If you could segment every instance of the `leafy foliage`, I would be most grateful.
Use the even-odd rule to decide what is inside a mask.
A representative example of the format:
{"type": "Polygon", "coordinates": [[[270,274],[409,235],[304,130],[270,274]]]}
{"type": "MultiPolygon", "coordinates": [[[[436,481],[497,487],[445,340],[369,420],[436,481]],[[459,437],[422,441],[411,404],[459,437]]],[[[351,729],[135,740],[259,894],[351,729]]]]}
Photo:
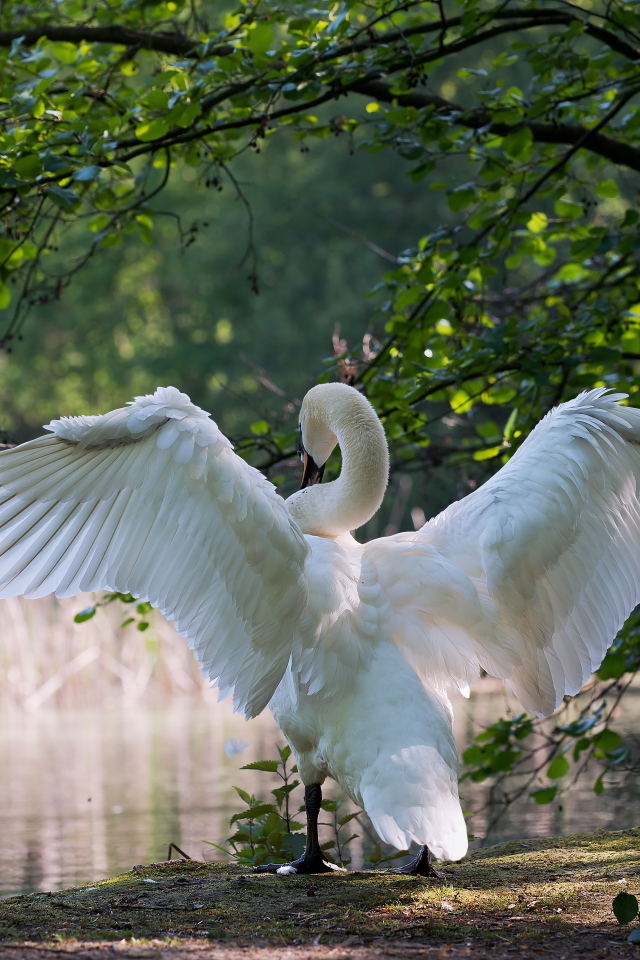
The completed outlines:
{"type": "Polygon", "coordinates": [[[607,775],[626,772],[635,765],[631,749],[614,728],[616,708],[640,667],[640,615],[636,612],[622,631],[607,655],[594,681],[578,698],[567,698],[551,720],[535,718],[523,713],[511,718],[501,718],[480,733],[472,746],[463,752],[465,768],[463,779],[479,782],[492,778],[490,801],[496,804],[494,822],[503,806],[527,795],[537,804],[545,805],[560,797],[576,779],[588,770],[597,770],[592,789],[599,795],[605,788],[607,775]],[[509,792],[500,804],[499,792],[509,776],[509,792]]]}
{"type": "Polygon", "coordinates": [[[230,826],[235,828],[235,832],[228,838],[225,845],[221,846],[210,841],[204,842],[231,855],[241,864],[247,866],[260,865],[269,862],[286,862],[299,857],[304,852],[305,840],[303,833],[304,824],[293,819],[291,795],[301,783],[293,776],[297,771],[296,766],[286,767],[292,753],[289,746],[282,748],[278,747],[279,759],[253,762],[241,768],[262,771],[277,775],[283,783],[271,791],[274,801],[268,802],[258,799],[241,788],[233,786],[245,806],[231,817],[230,826]]]}
{"type": "MultiPolygon", "coordinates": [[[[281,785],[271,790],[274,801],[266,802],[251,795],[241,787],[234,786],[235,791],[246,806],[231,816],[230,825],[236,828],[223,846],[209,841],[204,842],[232,856],[242,866],[255,866],[270,862],[283,863],[299,858],[304,853],[305,845],[304,824],[293,819],[294,793],[298,802],[300,782],[296,777],[297,766],[287,767],[291,755],[291,747],[277,747],[279,759],[256,761],[243,766],[242,770],[256,770],[277,775],[282,781],[281,785]]],[[[321,845],[325,855],[332,856],[339,865],[346,866],[351,862],[346,849],[349,843],[357,838],[357,834],[343,835],[343,828],[361,814],[360,810],[340,816],[339,812],[344,803],[341,799],[323,799],[321,809],[331,814],[331,821],[322,825],[332,827],[333,837],[321,845]]],[[[298,808],[298,812],[304,812],[304,804],[298,808]]]]}
{"type": "Polygon", "coordinates": [[[94,617],[98,609],[116,602],[121,603],[131,608],[133,615],[126,616],[121,625],[121,629],[133,623],[137,624],[136,629],[140,632],[144,632],[150,627],[149,615],[153,609],[151,604],[145,601],[140,601],[131,595],[117,592],[104,593],[92,606],[84,609],[74,616],[74,622],[79,624],[86,622],[94,617]]]}

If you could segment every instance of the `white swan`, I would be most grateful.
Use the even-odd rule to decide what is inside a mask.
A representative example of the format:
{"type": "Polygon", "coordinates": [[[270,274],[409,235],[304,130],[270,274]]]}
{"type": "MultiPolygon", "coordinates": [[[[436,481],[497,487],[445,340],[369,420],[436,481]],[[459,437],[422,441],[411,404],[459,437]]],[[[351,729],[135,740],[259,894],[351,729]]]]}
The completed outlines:
{"type": "Polygon", "coordinates": [[[416,840],[424,848],[405,870],[430,873],[429,850],[441,859],[460,859],[467,851],[467,835],[457,792],[458,761],[446,689],[470,683],[481,669],[506,680],[526,708],[542,715],[554,711],[564,695],[578,693],[639,598],[640,576],[640,413],[601,389],[585,393],[548,414],[504,468],[481,488],[453,505],[418,531],[359,544],[350,534],[379,509],[388,479],[388,453],[383,429],[369,402],[350,386],[331,384],[314,387],[303,400],[300,420],[305,460],[304,487],[285,502],[264,477],[238,457],[210,417],[174,388],[163,388],[105,416],[64,418],[48,425],[50,434],[0,454],[0,597],[58,595],[101,589],[129,592],[158,606],[188,639],[204,670],[249,718],[269,705],[296,755],[307,803],[308,833],[306,855],[278,872],[313,872],[330,868],[321,857],[316,828],[322,781],[332,776],[355,802],[364,806],[381,838],[399,849],[416,840]],[[313,485],[337,442],[343,458],[341,477],[323,486],[313,485]]]}

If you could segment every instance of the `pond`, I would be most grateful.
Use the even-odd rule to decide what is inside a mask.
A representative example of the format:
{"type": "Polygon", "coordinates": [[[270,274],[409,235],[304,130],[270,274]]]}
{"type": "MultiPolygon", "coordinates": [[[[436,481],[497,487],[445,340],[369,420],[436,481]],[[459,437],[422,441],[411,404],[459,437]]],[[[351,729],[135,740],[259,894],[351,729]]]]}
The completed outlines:
{"type": "MultiPolygon", "coordinates": [[[[269,712],[247,724],[200,681],[188,658],[157,665],[164,644],[178,657],[186,645],[160,624],[151,643],[134,634],[130,644],[139,660],[99,622],[91,628],[67,628],[71,611],[80,608],[77,600],[71,609],[37,608],[39,620],[23,623],[19,618],[35,616],[31,608],[5,607],[5,626],[11,638],[22,628],[20,651],[0,666],[4,679],[0,727],[0,896],[61,888],[122,873],[136,864],[166,859],[172,842],[194,858],[219,859],[224,855],[204,841],[222,842],[229,834],[229,817],[243,806],[232,786],[266,798],[275,781],[266,773],[239,770],[243,764],[276,756],[275,742],[284,742],[269,712]],[[62,631],[55,640],[57,652],[64,651],[51,674],[51,661],[40,663],[34,651],[41,650],[32,634],[41,630],[47,644],[57,628],[62,631]]],[[[543,808],[526,799],[506,810],[486,839],[491,842],[520,837],[628,827],[640,821],[640,778],[631,779],[598,797],[592,791],[593,776],[586,776],[560,801],[543,808]]],[[[485,677],[469,700],[455,699],[456,737],[462,750],[482,727],[514,707],[498,682],[485,677]]],[[[463,808],[476,812],[469,830],[484,838],[494,809],[488,804],[487,784],[462,784],[463,808]]],[[[640,716],[640,688],[627,693],[617,726],[634,732],[640,716]]],[[[352,844],[353,866],[360,866],[371,842],[358,826],[359,839],[352,844]]]]}

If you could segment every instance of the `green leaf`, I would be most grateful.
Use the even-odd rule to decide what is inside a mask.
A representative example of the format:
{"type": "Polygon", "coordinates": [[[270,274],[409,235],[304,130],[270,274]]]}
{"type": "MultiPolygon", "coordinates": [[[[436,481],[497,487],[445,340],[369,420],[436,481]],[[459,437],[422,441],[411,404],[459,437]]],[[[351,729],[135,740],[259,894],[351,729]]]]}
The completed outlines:
{"type": "Polygon", "coordinates": [[[598,677],[603,680],[617,679],[623,675],[627,669],[626,657],[620,650],[615,652],[609,652],[606,656],[597,673],[598,677]]]}
{"type": "Polygon", "coordinates": [[[605,199],[611,199],[619,196],[619,190],[615,181],[611,179],[607,179],[598,184],[595,191],[598,197],[605,199]]]}
{"type": "Polygon", "coordinates": [[[466,391],[462,390],[457,390],[450,396],[450,406],[452,411],[456,413],[464,413],[472,409],[474,403],[474,399],[470,397],[466,391]]]}
{"type": "Polygon", "coordinates": [[[95,165],[91,165],[74,170],[72,176],[73,180],[82,182],[86,182],[94,180],[100,176],[102,172],[102,168],[95,165]]]}
{"type": "Polygon", "coordinates": [[[588,276],[588,272],[580,263],[574,262],[567,262],[556,272],[555,277],[558,281],[565,282],[576,282],[588,276]]]}
{"type": "Polygon", "coordinates": [[[158,119],[142,123],[137,126],[135,132],[138,139],[144,142],[147,142],[162,138],[166,135],[169,129],[169,123],[165,120],[158,119]]]}
{"type": "Polygon", "coordinates": [[[360,816],[361,811],[356,811],[338,819],[338,825],[342,826],[346,824],[352,820],[360,816]]]}
{"type": "Polygon", "coordinates": [[[472,455],[474,460],[479,462],[492,459],[499,455],[502,450],[502,445],[495,446],[474,451],[472,455]]]}
{"type": "Polygon", "coordinates": [[[543,212],[535,212],[527,222],[527,227],[530,232],[537,234],[543,231],[548,226],[548,218],[543,212]]]}
{"type": "Polygon", "coordinates": [[[108,187],[100,187],[93,195],[93,204],[99,209],[112,209],[116,203],[116,198],[114,192],[108,187]]]}
{"type": "Polygon", "coordinates": [[[574,219],[583,215],[584,209],[582,205],[571,200],[571,199],[561,198],[554,202],[554,210],[557,216],[561,218],[574,219]]]}
{"type": "Polygon", "coordinates": [[[612,905],[614,914],[620,924],[624,924],[632,922],[638,916],[639,908],[639,904],[637,898],[633,895],[626,892],[621,892],[615,898],[612,905]]]}
{"type": "Polygon", "coordinates": [[[243,766],[239,769],[246,770],[257,770],[274,773],[278,771],[280,765],[278,761],[274,760],[266,760],[264,761],[256,761],[243,766]]]}
{"type": "Polygon", "coordinates": [[[14,164],[14,170],[19,176],[28,179],[33,179],[42,171],[43,165],[40,157],[36,154],[27,154],[17,159],[14,164]]]}
{"type": "Polygon", "coordinates": [[[447,198],[450,209],[455,212],[461,211],[465,209],[474,201],[476,194],[473,185],[469,184],[464,184],[450,191],[447,198]]]}
{"type": "Polygon", "coordinates": [[[87,621],[91,619],[95,616],[96,612],[96,606],[91,606],[93,607],[86,608],[74,616],[74,623],[82,623],[87,621]]]}
{"type": "Polygon", "coordinates": [[[513,159],[520,160],[528,159],[531,154],[533,145],[533,135],[531,131],[527,126],[520,129],[504,137],[502,141],[502,148],[507,155],[513,159]]]}
{"type": "Polygon", "coordinates": [[[273,31],[269,25],[263,22],[259,22],[254,25],[247,35],[245,43],[247,48],[255,55],[264,55],[270,46],[274,36],[273,31]]]}
{"type": "Polygon", "coordinates": [[[169,105],[169,99],[168,95],[165,91],[157,89],[152,89],[145,94],[141,101],[144,105],[156,110],[166,110],[169,105]]]}
{"type": "Polygon", "coordinates": [[[183,128],[191,126],[196,119],[202,114],[202,109],[199,103],[197,101],[182,105],[180,109],[171,113],[171,118],[172,122],[183,128]]]}
{"type": "Polygon", "coordinates": [[[283,836],[282,841],[288,851],[293,859],[297,859],[304,854],[306,843],[306,837],[302,834],[285,833],[283,836]]]}
{"type": "Polygon", "coordinates": [[[270,427],[268,422],[264,420],[260,420],[255,422],[251,424],[250,429],[253,434],[259,436],[265,435],[269,433],[270,427]]]}
{"type": "Polygon", "coordinates": [[[563,756],[558,756],[552,761],[547,770],[547,777],[550,779],[557,779],[566,775],[570,768],[569,761],[563,756]]]}
{"type": "Polygon", "coordinates": [[[249,819],[253,820],[268,814],[271,813],[277,812],[275,805],[261,803],[233,815],[230,820],[230,825],[239,820],[249,819]]]}
{"type": "Polygon", "coordinates": [[[555,785],[554,787],[542,788],[531,792],[530,795],[538,805],[545,805],[550,803],[555,797],[558,789],[555,785]]]}
{"type": "Polygon", "coordinates": [[[47,194],[54,204],[66,212],[73,212],[82,200],[74,191],[67,188],[63,188],[53,184],[47,186],[47,194]]]}
{"type": "Polygon", "coordinates": [[[620,746],[622,739],[620,735],[607,727],[594,737],[594,745],[601,751],[605,753],[611,752],[615,750],[620,746]]]}
{"type": "Polygon", "coordinates": [[[465,750],[462,755],[463,761],[467,764],[475,764],[483,762],[485,758],[484,750],[476,744],[465,750]]]}
{"type": "Polygon", "coordinates": [[[233,788],[237,793],[243,801],[249,805],[252,803],[252,799],[249,793],[241,788],[233,785],[233,788]]]}
{"type": "Polygon", "coordinates": [[[505,426],[504,431],[503,438],[506,443],[510,443],[513,437],[519,413],[517,406],[511,412],[505,426]]]}
{"type": "Polygon", "coordinates": [[[56,59],[65,64],[73,64],[77,60],[78,54],[78,48],[74,43],[61,41],[51,44],[50,48],[56,59]]]}

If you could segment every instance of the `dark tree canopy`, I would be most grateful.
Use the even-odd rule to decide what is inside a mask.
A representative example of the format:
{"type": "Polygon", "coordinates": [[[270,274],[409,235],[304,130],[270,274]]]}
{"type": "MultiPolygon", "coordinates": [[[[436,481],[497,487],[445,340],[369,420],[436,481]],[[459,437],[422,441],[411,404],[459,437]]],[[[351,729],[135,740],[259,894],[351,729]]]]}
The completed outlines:
{"type": "Polygon", "coordinates": [[[472,427],[460,441],[461,452],[480,458],[501,458],[503,442],[516,439],[520,425],[508,413],[537,417],[554,402],[586,385],[630,383],[638,355],[637,216],[632,203],[639,163],[640,16],[634,4],[442,2],[246,3],[222,13],[178,1],[86,5],[74,0],[55,4],[7,4],[2,11],[2,221],[0,306],[6,310],[1,343],[9,347],[34,301],[59,296],[72,275],[100,249],[117,245],[131,232],[148,242],[159,213],[158,201],[179,164],[191,165],[211,187],[231,177],[239,155],[285,133],[304,143],[332,136],[349,138],[355,150],[394,151],[411,179],[423,187],[416,194],[427,210],[431,190],[445,190],[451,215],[444,224],[425,222],[424,236],[408,236],[397,268],[380,279],[385,301],[372,329],[380,341],[351,356],[343,373],[362,381],[413,459],[430,438],[431,403],[448,405],[472,427]],[[47,270],[51,250],[70,223],[82,231],[84,251],[66,270],[47,270]],[[507,407],[508,433],[503,418],[485,416],[490,406],[507,407]]]}

